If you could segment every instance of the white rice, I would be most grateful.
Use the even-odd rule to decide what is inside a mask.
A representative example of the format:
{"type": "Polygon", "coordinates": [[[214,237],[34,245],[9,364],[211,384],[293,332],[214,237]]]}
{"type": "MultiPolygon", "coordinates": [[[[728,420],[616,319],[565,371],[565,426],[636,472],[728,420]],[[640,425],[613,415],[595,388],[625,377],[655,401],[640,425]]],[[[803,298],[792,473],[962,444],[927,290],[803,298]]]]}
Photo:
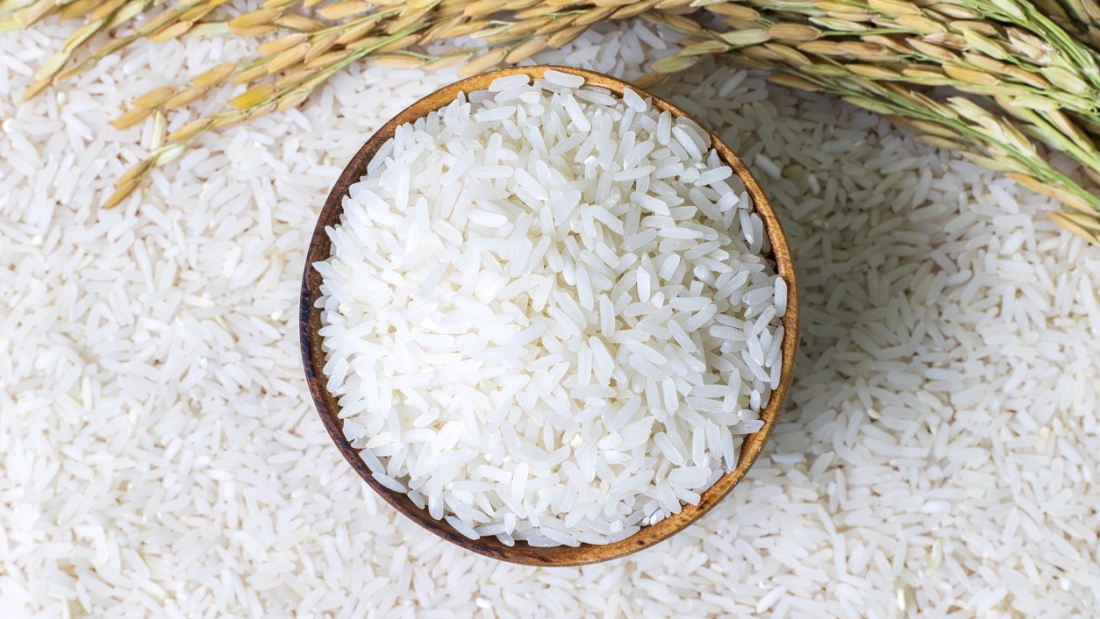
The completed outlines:
{"type": "Polygon", "coordinates": [[[742,434],[760,429],[755,419],[770,398],[782,365],[775,265],[767,260],[751,199],[710,146],[706,132],[685,119],[676,119],[669,148],[657,148],[655,129],[664,115],[631,90],[629,103],[584,87],[584,77],[551,70],[540,81],[505,77],[413,123],[396,128],[384,161],[350,188],[339,225],[329,229],[333,257],[314,266],[323,276],[322,318],[328,390],[341,401],[340,417],[354,423],[353,445],[372,454],[366,461],[384,487],[402,492],[473,540],[492,533],[504,541],[538,539],[539,545],[605,543],[626,527],[657,522],[698,499],[719,475],[735,468],[742,434]],[[685,441],[698,430],[713,438],[693,452],[685,441]],[[653,171],[670,165],[679,171],[658,180],[653,171]],[[714,385],[723,388],[715,397],[698,394],[714,385]],[[761,338],[777,346],[765,357],[761,338]]]}
{"type": "MultiPolygon", "coordinates": [[[[415,100],[456,79],[456,75],[356,66],[324,87],[298,112],[271,115],[208,135],[114,212],[96,208],[115,177],[140,157],[151,126],[119,132],[104,127],[128,101],[153,87],[180,83],[218,63],[242,58],[255,41],[182,39],[161,45],[141,43],[27,104],[17,101],[36,71],[80,24],[45,21],[0,39],[0,617],[475,617],[479,618],[744,616],[807,617],[1092,617],[1097,615],[1096,504],[1099,453],[1100,251],[1057,229],[1043,214],[1056,204],[952,155],[916,143],[881,119],[829,98],[787,91],[763,81],[763,75],[707,59],[655,90],[657,94],[692,109],[755,169],[788,234],[799,271],[802,335],[792,401],[748,478],[706,517],[665,543],[617,561],[578,569],[515,568],[442,542],[378,500],[333,448],[309,401],[299,357],[296,306],[307,239],[328,189],[367,135],[415,100]],[[760,152],[781,169],[774,180],[754,164],[760,152]]],[[[679,39],[640,20],[625,20],[533,61],[581,66],[633,80],[679,39]]],[[[235,87],[227,86],[214,99],[170,119],[170,126],[219,110],[235,87]]],[[[226,14],[241,14],[254,4],[231,3],[226,14]]],[[[704,432],[684,442],[705,447],[704,432]]]]}

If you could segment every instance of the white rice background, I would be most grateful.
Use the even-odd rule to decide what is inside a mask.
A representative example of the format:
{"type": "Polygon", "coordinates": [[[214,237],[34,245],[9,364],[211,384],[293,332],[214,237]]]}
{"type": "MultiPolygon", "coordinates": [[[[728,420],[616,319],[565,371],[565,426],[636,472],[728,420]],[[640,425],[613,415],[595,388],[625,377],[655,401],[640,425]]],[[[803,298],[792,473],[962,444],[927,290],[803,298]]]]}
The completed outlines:
{"type": "MultiPolygon", "coordinates": [[[[1100,251],[1056,229],[1042,213],[1055,205],[963,160],[922,146],[865,111],[765,84],[760,75],[707,60],[656,91],[713,127],[754,169],[784,221],[800,272],[803,341],[790,405],[750,476],[704,520],[651,550],[605,564],[576,569],[535,569],[494,562],[442,542],[385,505],[355,476],[326,437],[306,393],[297,342],[297,296],[307,240],[324,197],[345,162],[380,124],[414,100],[455,79],[454,74],[357,68],[333,80],[305,108],[220,132],[154,176],[149,190],[110,212],[97,209],[101,191],[142,153],[143,128],[115,131],[105,125],[135,95],[245,53],[240,41],[187,41],[134,47],[32,104],[16,103],[35,70],[76,26],[47,26],[0,37],[0,617],[25,617],[705,617],[1095,617],[1100,603],[1097,385],[1100,251]]],[[[655,34],[628,21],[536,59],[585,67],[629,78],[666,51],[655,34]]]]}

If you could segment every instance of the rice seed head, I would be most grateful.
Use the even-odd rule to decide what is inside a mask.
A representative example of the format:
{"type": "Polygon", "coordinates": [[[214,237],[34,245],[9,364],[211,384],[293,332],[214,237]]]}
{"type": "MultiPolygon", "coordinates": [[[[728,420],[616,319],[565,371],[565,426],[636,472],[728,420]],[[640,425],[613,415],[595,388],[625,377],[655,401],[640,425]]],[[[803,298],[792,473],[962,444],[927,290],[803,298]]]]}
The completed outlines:
{"type": "Polygon", "coordinates": [[[1073,94],[1084,95],[1090,91],[1088,84],[1080,77],[1061,67],[1052,66],[1040,68],[1040,71],[1044,77],[1057,87],[1073,94]]]}
{"type": "Polygon", "coordinates": [[[126,170],[114,183],[114,187],[119,187],[131,181],[142,177],[151,165],[151,161],[148,159],[144,159],[126,170]]]}
{"type": "Polygon", "coordinates": [[[107,199],[103,204],[103,208],[108,209],[113,208],[118,205],[135,191],[140,182],[140,178],[135,178],[119,186],[107,199]]]}
{"type": "Polygon", "coordinates": [[[1058,104],[1054,101],[1046,97],[1035,94],[1027,94],[1011,98],[1010,106],[1039,111],[1050,111],[1058,109],[1058,104]]]}
{"type": "Polygon", "coordinates": [[[279,8],[261,8],[231,19],[227,22],[230,27],[241,28],[247,28],[270,24],[283,14],[283,10],[279,8]]]}
{"type": "Polygon", "coordinates": [[[248,114],[248,118],[249,120],[263,116],[275,111],[277,110],[278,101],[272,100],[260,106],[248,114]]]}
{"type": "Polygon", "coordinates": [[[471,54],[458,54],[452,55],[444,56],[434,61],[427,63],[423,68],[427,70],[436,70],[461,64],[467,60],[468,60],[471,54]]]}
{"type": "Polygon", "coordinates": [[[772,36],[767,29],[754,29],[752,30],[747,30],[727,32],[720,35],[725,42],[735,47],[742,47],[752,45],[760,44],[771,40],[772,36]]]}
{"type": "Polygon", "coordinates": [[[1022,8],[1012,0],[991,0],[994,5],[995,5],[1009,15],[1017,19],[1025,19],[1025,14],[1022,8]]]}
{"type": "Polygon", "coordinates": [[[242,37],[262,37],[274,34],[279,30],[275,25],[270,24],[248,27],[238,27],[226,24],[226,26],[231,34],[242,37]]]}
{"type": "Polygon", "coordinates": [[[332,65],[346,57],[350,52],[350,50],[337,50],[339,51],[330,52],[309,60],[305,63],[308,69],[320,69],[332,65]]]}
{"type": "Polygon", "coordinates": [[[967,145],[963,143],[943,137],[930,135],[919,135],[913,138],[919,142],[939,148],[962,151],[966,149],[967,145]]]}
{"type": "Polygon", "coordinates": [[[1082,132],[1072,120],[1063,112],[1059,109],[1054,109],[1044,113],[1062,132],[1079,145],[1083,147],[1092,147],[1092,140],[1082,132]]]}
{"type": "Polygon", "coordinates": [[[505,59],[506,63],[515,64],[532,56],[546,47],[548,42],[548,37],[544,36],[538,36],[527,41],[509,52],[505,59]]]}
{"type": "Polygon", "coordinates": [[[378,51],[382,53],[402,50],[417,44],[420,40],[420,35],[416,34],[409,34],[394,40],[380,47],[378,51]]]}
{"type": "Polygon", "coordinates": [[[381,42],[385,40],[384,37],[373,36],[375,37],[366,37],[362,39],[345,44],[345,50],[357,50],[366,47],[373,47],[378,46],[381,42]]]}
{"type": "Polygon", "coordinates": [[[377,26],[377,22],[365,22],[352,27],[340,33],[336,40],[336,44],[344,45],[363,38],[377,26]]]}
{"type": "Polygon", "coordinates": [[[512,37],[528,34],[552,22],[554,17],[546,16],[541,16],[524,20],[506,28],[501,34],[505,34],[512,37]]]}
{"type": "Polygon", "coordinates": [[[304,62],[308,62],[328,52],[336,43],[336,41],[340,34],[339,32],[332,32],[318,38],[316,41],[311,42],[308,50],[303,59],[304,62]]]}
{"type": "Polygon", "coordinates": [[[373,57],[371,60],[374,65],[396,68],[414,68],[419,67],[424,63],[421,59],[408,54],[392,53],[384,53],[373,57]]]}
{"type": "Polygon", "coordinates": [[[1042,181],[1027,174],[1011,172],[1005,175],[1037,193],[1060,200],[1065,204],[1086,214],[1095,215],[1096,207],[1079,197],[1074,195],[1063,189],[1042,181]]]}
{"type": "Polygon", "coordinates": [[[846,101],[864,109],[880,114],[893,114],[894,110],[886,105],[881,103],[864,97],[852,96],[842,97],[846,101]]]}
{"type": "Polygon", "coordinates": [[[274,57],[266,66],[267,73],[269,74],[284,70],[293,66],[301,61],[309,50],[310,45],[306,42],[284,51],[274,57]]]}
{"type": "Polygon", "coordinates": [[[895,71],[876,65],[851,64],[853,65],[848,65],[848,69],[855,74],[873,79],[888,80],[900,79],[901,75],[895,71]]]}
{"type": "Polygon", "coordinates": [[[318,69],[306,66],[306,68],[288,72],[275,81],[274,84],[277,91],[293,86],[298,85],[317,73],[318,69]]]}
{"type": "Polygon", "coordinates": [[[581,35],[589,27],[586,25],[577,25],[561,30],[550,37],[547,42],[547,46],[556,49],[562,47],[571,42],[581,35]]]}
{"type": "Polygon", "coordinates": [[[944,63],[955,63],[959,62],[959,57],[953,52],[941,46],[914,37],[906,40],[906,43],[916,51],[944,63]]]}
{"type": "Polygon", "coordinates": [[[122,130],[126,129],[142,122],[152,114],[153,110],[148,108],[142,108],[136,107],[129,110],[110,122],[111,126],[117,129],[122,130]]]}
{"type": "Polygon", "coordinates": [[[507,53],[505,49],[497,49],[489,52],[473,60],[468,63],[458,71],[459,75],[468,76],[478,74],[503,61],[507,53]]]}
{"type": "Polygon", "coordinates": [[[479,18],[486,17],[495,13],[500,9],[500,2],[497,0],[477,0],[467,5],[463,11],[463,16],[473,18],[479,18]]]}
{"type": "Polygon", "coordinates": [[[972,30],[963,30],[962,35],[970,48],[987,56],[1000,60],[1007,60],[1011,55],[995,41],[980,33],[972,30]]]}
{"type": "Polygon", "coordinates": [[[1096,234],[1100,234],[1100,222],[1095,211],[1089,214],[1078,211],[1062,211],[1059,214],[1077,224],[1091,233],[1096,234]]]}
{"type": "Polygon", "coordinates": [[[948,64],[943,67],[948,76],[956,80],[970,84],[986,86],[994,86],[1000,83],[1000,80],[992,74],[955,65],[948,64]]]}
{"type": "Polygon", "coordinates": [[[646,90],[655,87],[668,79],[668,74],[657,72],[650,72],[639,77],[630,82],[639,89],[646,90]]]}
{"type": "Polygon", "coordinates": [[[347,0],[330,4],[316,11],[327,19],[335,20],[344,18],[366,12],[373,6],[372,3],[361,0],[347,0]]]}
{"type": "Polygon", "coordinates": [[[864,24],[848,20],[829,17],[811,17],[808,21],[827,30],[839,32],[861,33],[869,31],[870,27],[864,24]]]}
{"type": "Polygon", "coordinates": [[[966,50],[968,47],[965,37],[951,32],[944,33],[925,35],[922,39],[928,42],[955,50],[966,50]]]}
{"type": "Polygon", "coordinates": [[[175,94],[176,88],[172,86],[162,86],[148,92],[136,99],[134,105],[141,108],[154,108],[165,102],[175,94]]]}
{"type": "MultiPolygon", "coordinates": [[[[603,7],[596,9],[592,9],[580,14],[577,18],[573,20],[573,25],[582,25],[587,26],[606,19],[613,13],[618,10],[616,7],[603,7]]],[[[650,13],[642,13],[642,15],[646,15],[650,13]]]]}
{"type": "Polygon", "coordinates": [[[230,34],[228,26],[223,22],[202,22],[193,26],[183,37],[188,38],[211,38],[224,37],[230,34]]]}
{"type": "Polygon", "coordinates": [[[867,3],[871,9],[890,15],[921,15],[921,9],[915,4],[901,0],[868,0],[867,3]]]}
{"type": "Polygon", "coordinates": [[[484,20],[476,20],[456,25],[446,31],[446,37],[451,38],[458,38],[462,36],[472,35],[472,34],[481,30],[487,26],[489,22],[484,20]]]}
{"type": "Polygon", "coordinates": [[[1046,42],[1039,38],[1017,28],[1012,27],[1004,29],[1013,48],[1026,56],[1038,64],[1045,65],[1049,63],[1050,59],[1050,53],[1054,51],[1052,47],[1046,42]]]}
{"type": "Polygon", "coordinates": [[[789,46],[777,43],[767,43],[763,46],[778,55],[780,59],[796,67],[814,64],[812,60],[797,50],[789,46]]]}
{"type": "Polygon", "coordinates": [[[149,36],[148,39],[156,43],[163,43],[176,38],[188,32],[194,26],[193,22],[187,21],[180,21],[168,26],[149,36]]]}
{"type": "Polygon", "coordinates": [[[24,30],[33,25],[56,9],[57,5],[55,0],[39,0],[26,9],[21,18],[21,25],[24,30]]]}
{"type": "Polygon", "coordinates": [[[235,125],[245,121],[247,118],[247,114],[239,111],[238,112],[218,117],[211,123],[211,128],[222,128],[235,125]]]}
{"type": "Polygon", "coordinates": [[[823,34],[820,29],[805,24],[787,23],[779,23],[767,29],[767,33],[774,39],[785,40],[800,42],[812,41],[820,38],[823,34]]]}
{"type": "Polygon", "coordinates": [[[298,106],[308,98],[310,94],[309,90],[299,89],[291,92],[283,96],[278,100],[276,108],[279,111],[283,111],[298,106]]]}
{"type": "Polygon", "coordinates": [[[201,4],[191,8],[179,15],[178,19],[181,21],[197,21],[214,10],[214,7],[212,7],[207,4],[201,4]]]}
{"type": "MultiPolygon", "coordinates": [[[[783,56],[777,53],[764,45],[755,45],[742,48],[738,51],[744,56],[750,59],[773,63],[777,63],[783,61],[783,56]]],[[[771,65],[764,64],[759,68],[775,68],[771,65]]]]}
{"type": "Polygon", "coordinates": [[[167,141],[174,142],[186,141],[204,131],[211,125],[211,120],[204,118],[192,121],[184,125],[178,129],[168,134],[167,141]]]}
{"type": "Polygon", "coordinates": [[[226,79],[236,71],[237,67],[236,63],[227,62],[214,67],[202,73],[191,80],[191,84],[197,87],[202,88],[211,87],[220,83],[226,79]]]}
{"type": "Polygon", "coordinates": [[[523,10],[519,11],[514,14],[513,18],[522,21],[530,18],[547,16],[560,11],[561,8],[549,5],[539,5],[532,8],[527,8],[523,10]]]}
{"type": "Polygon", "coordinates": [[[50,78],[59,72],[71,57],[71,52],[59,51],[52,56],[35,74],[35,79],[40,80],[50,78]]]}
{"type": "MultiPolygon", "coordinates": [[[[617,20],[633,17],[650,10],[659,4],[651,0],[638,2],[633,4],[620,7],[609,18],[617,20]]],[[[544,27],[535,32],[541,32],[546,28],[544,27]]]]}
{"type": "Polygon", "coordinates": [[[910,78],[917,83],[928,86],[946,86],[952,84],[951,80],[947,78],[941,69],[922,65],[921,68],[907,68],[902,71],[903,76],[910,78]]]}
{"type": "Polygon", "coordinates": [[[21,97],[21,101],[29,101],[46,89],[52,82],[52,78],[47,78],[43,79],[40,79],[35,82],[25,91],[21,97]]]}
{"type": "Polygon", "coordinates": [[[275,24],[280,27],[303,32],[313,32],[323,29],[325,25],[319,21],[302,15],[294,14],[285,14],[274,20],[275,24]]]}
{"type": "Polygon", "coordinates": [[[771,82],[783,86],[806,91],[814,92],[822,90],[820,86],[803,78],[784,73],[776,73],[768,76],[766,79],[771,82]]]}
{"type": "Polygon", "coordinates": [[[944,25],[926,17],[919,15],[902,15],[896,19],[899,24],[922,35],[930,35],[947,33],[947,29],[944,25]]]}
{"type": "Polygon", "coordinates": [[[261,78],[269,74],[267,64],[260,64],[248,68],[242,71],[235,76],[233,80],[234,84],[246,84],[261,78]]]}
{"type": "Polygon", "coordinates": [[[732,49],[730,45],[720,41],[708,40],[688,45],[682,48],[679,53],[685,56],[709,55],[720,54],[732,49]]]}
{"type": "Polygon", "coordinates": [[[303,33],[291,33],[259,45],[255,51],[261,55],[274,55],[301,44],[308,41],[308,35],[303,33]]]}
{"type": "Polygon", "coordinates": [[[108,29],[112,28],[133,18],[142,13],[146,9],[146,4],[140,0],[130,0],[117,11],[111,15],[105,26],[108,29]]]}
{"type": "Polygon", "coordinates": [[[88,20],[96,22],[100,20],[106,20],[108,16],[128,1],[126,0],[108,0],[106,3],[99,0],[80,0],[66,5],[57,16],[58,20],[65,21],[76,17],[89,11],[88,20]]]}
{"type": "Polygon", "coordinates": [[[1048,217],[1066,231],[1082,239],[1091,244],[1096,244],[1100,243],[1096,234],[1090,232],[1080,225],[1063,214],[1055,212],[1047,212],[1048,217]]]}
{"type": "Polygon", "coordinates": [[[664,13],[662,16],[666,24],[670,27],[681,32],[691,34],[695,34],[703,32],[703,28],[696,22],[684,16],[664,13]]]}
{"type": "Polygon", "coordinates": [[[1008,166],[993,158],[966,151],[961,151],[960,155],[970,161],[990,170],[1007,174],[1015,173],[1014,167],[1008,166]]]}
{"type": "Polygon", "coordinates": [[[167,100],[164,104],[165,109],[175,109],[183,106],[202,98],[209,90],[209,88],[202,88],[192,87],[183,90],[171,98],[167,100]]]}
{"type": "Polygon", "coordinates": [[[229,105],[238,110],[244,110],[255,106],[263,102],[275,92],[275,86],[268,84],[264,84],[255,87],[230,100],[229,105]]]}
{"type": "Polygon", "coordinates": [[[661,73],[675,73],[686,69],[694,65],[698,60],[699,56],[686,56],[674,55],[658,60],[651,65],[651,70],[661,73]]]}
{"type": "Polygon", "coordinates": [[[742,21],[749,22],[755,21],[761,18],[760,13],[751,7],[733,2],[720,2],[716,3],[710,3],[703,5],[693,4],[693,6],[700,6],[713,13],[742,21]]]}
{"type": "Polygon", "coordinates": [[[968,20],[980,17],[978,13],[971,9],[964,6],[947,3],[931,4],[925,8],[929,9],[954,20],[968,20]]]}
{"type": "Polygon", "coordinates": [[[805,53],[809,53],[826,56],[846,56],[848,54],[842,50],[836,42],[824,40],[818,40],[802,43],[796,48],[805,53]]]}
{"type": "MultiPolygon", "coordinates": [[[[905,39],[899,36],[890,36],[874,34],[862,35],[859,38],[861,43],[876,45],[880,46],[886,50],[890,50],[899,54],[908,55],[912,53],[911,49],[906,43],[905,39]]],[[[858,43],[854,41],[850,42],[842,42],[838,45],[846,49],[848,45],[858,43]]],[[[878,54],[888,54],[884,50],[878,54]]]]}
{"type": "Polygon", "coordinates": [[[149,147],[150,151],[158,149],[164,145],[166,135],[167,121],[162,111],[156,110],[153,115],[153,125],[149,147]]]}

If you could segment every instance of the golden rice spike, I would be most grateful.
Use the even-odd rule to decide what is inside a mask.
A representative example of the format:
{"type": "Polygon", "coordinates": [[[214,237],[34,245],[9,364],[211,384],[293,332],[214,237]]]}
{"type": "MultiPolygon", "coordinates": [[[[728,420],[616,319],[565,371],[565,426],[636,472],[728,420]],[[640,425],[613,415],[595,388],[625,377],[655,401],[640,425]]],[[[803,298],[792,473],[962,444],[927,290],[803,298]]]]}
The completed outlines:
{"type": "Polygon", "coordinates": [[[180,92],[165,102],[163,106],[167,109],[175,109],[181,107],[201,98],[210,90],[207,88],[190,87],[180,92]]]}
{"type": "Polygon", "coordinates": [[[138,186],[140,182],[140,178],[135,178],[121,185],[117,189],[104,203],[103,208],[108,209],[113,208],[118,205],[132,194],[138,186]]]}
{"type": "Polygon", "coordinates": [[[234,98],[229,101],[230,106],[238,110],[244,110],[255,106],[263,102],[275,92],[275,86],[268,84],[257,86],[234,98]]]}
{"type": "Polygon", "coordinates": [[[139,178],[148,170],[151,164],[150,160],[146,159],[139,162],[128,169],[114,182],[114,186],[118,187],[127,183],[132,180],[139,178]]]}
{"type": "Polygon", "coordinates": [[[139,108],[135,107],[126,112],[109,123],[114,128],[121,130],[131,127],[143,121],[151,115],[154,110],[147,108],[139,108]]]}
{"type": "Polygon", "coordinates": [[[167,141],[172,142],[176,142],[188,140],[209,127],[211,123],[210,119],[203,118],[189,122],[178,129],[170,133],[167,137],[167,141]]]}
{"type": "Polygon", "coordinates": [[[172,86],[163,86],[152,90],[137,98],[134,104],[136,107],[147,108],[155,108],[163,103],[173,96],[176,92],[176,87],[172,86]]]}
{"type": "Polygon", "coordinates": [[[470,76],[480,73],[504,60],[507,53],[506,50],[498,49],[489,52],[473,60],[458,70],[459,75],[466,76],[470,76]]]}
{"type": "Polygon", "coordinates": [[[267,56],[277,54],[298,45],[308,41],[308,35],[303,33],[291,33],[259,45],[256,49],[257,53],[267,56]]]}
{"type": "Polygon", "coordinates": [[[266,76],[269,73],[266,64],[261,64],[249,68],[242,71],[235,76],[233,80],[234,84],[246,84],[266,76]]]}
{"type": "Polygon", "coordinates": [[[237,69],[236,63],[227,62],[212,68],[192,79],[191,84],[199,88],[210,87],[219,84],[233,74],[237,69]]]}

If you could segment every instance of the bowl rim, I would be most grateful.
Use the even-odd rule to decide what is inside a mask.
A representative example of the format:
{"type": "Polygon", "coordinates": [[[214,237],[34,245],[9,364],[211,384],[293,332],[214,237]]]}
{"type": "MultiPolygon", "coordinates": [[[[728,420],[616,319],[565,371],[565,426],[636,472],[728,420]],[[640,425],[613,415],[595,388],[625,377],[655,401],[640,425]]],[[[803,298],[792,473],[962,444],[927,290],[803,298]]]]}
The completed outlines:
{"type": "Polygon", "coordinates": [[[796,278],[789,246],[772,206],[747,167],[710,129],[674,105],[622,80],[587,70],[551,65],[537,65],[507,68],[472,76],[437,90],[402,111],[375,132],[345,167],[324,203],[311,238],[304,267],[299,305],[299,335],[304,371],[315,407],[328,433],[348,463],[372,489],[399,512],[445,540],[483,556],[517,564],[541,566],[579,566],[623,557],[664,541],[701,518],[736,486],[759,456],[785,404],[792,383],[799,338],[799,312],[796,278]],[[759,417],[766,423],[758,432],[744,436],[736,469],[726,473],[702,494],[698,505],[684,505],[681,511],[618,542],[602,545],[535,547],[519,540],[511,548],[490,535],[474,541],[458,533],[444,520],[436,520],[413,503],[407,495],[389,490],[375,479],[360,454],[344,436],[335,398],[328,392],[322,371],[326,359],[319,330],[321,309],[315,306],[322,278],[312,265],[329,257],[332,249],[325,227],[338,222],[343,210],[342,199],[365,172],[367,165],[383,144],[392,138],[398,126],[413,121],[452,102],[459,94],[486,89],[494,79],[523,73],[534,79],[541,78],[547,69],[584,77],[587,85],[607,88],[620,98],[626,88],[651,99],[657,109],[689,119],[706,132],[721,159],[735,171],[753,200],[770,242],[777,272],[787,284],[787,309],[781,321],[784,328],[783,357],[780,382],[759,417]]]}

